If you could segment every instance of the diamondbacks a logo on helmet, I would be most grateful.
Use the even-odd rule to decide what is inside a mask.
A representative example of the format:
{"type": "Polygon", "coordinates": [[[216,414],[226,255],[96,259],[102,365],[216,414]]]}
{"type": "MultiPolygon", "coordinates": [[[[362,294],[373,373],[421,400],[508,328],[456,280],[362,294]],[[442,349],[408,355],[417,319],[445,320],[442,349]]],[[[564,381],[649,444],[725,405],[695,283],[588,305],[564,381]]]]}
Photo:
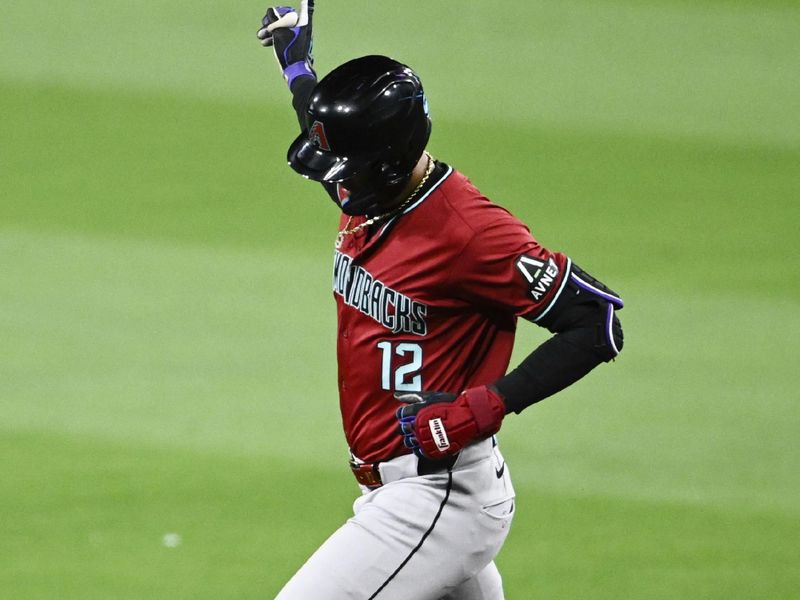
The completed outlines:
{"type": "Polygon", "coordinates": [[[309,141],[316,145],[321,149],[327,151],[331,150],[323,123],[319,121],[315,121],[310,127],[308,137],[309,141]]]}
{"type": "Polygon", "coordinates": [[[538,301],[549,291],[559,274],[559,269],[553,258],[548,258],[546,262],[529,256],[523,255],[517,260],[516,267],[525,278],[530,285],[530,292],[533,298],[538,301]]]}

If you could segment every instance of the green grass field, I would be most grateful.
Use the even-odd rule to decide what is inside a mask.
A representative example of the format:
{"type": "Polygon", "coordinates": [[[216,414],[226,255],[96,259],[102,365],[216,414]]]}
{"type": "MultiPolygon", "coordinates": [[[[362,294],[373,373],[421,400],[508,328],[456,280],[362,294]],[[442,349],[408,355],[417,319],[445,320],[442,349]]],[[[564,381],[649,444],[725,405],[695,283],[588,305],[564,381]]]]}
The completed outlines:
{"type": "MultiPolygon", "coordinates": [[[[357,490],[346,464],[337,406],[330,268],[338,212],[317,187],[293,175],[283,158],[297,127],[273,58],[254,38],[264,6],[257,3],[107,2],[100,5],[76,1],[11,3],[0,26],[0,599],[271,598],[302,562],[348,515],[357,490]]],[[[484,192],[525,220],[544,244],[568,253],[624,294],[626,349],[620,358],[564,393],[506,421],[501,438],[518,493],[518,514],[499,560],[509,598],[800,599],[800,416],[797,363],[800,352],[800,6],[793,1],[577,0],[496,4],[317,0],[317,66],[322,73],[356,54],[387,53],[416,67],[426,84],[434,116],[433,153],[468,174],[484,192]]],[[[541,330],[521,324],[516,361],[545,337],[541,330]]]]}

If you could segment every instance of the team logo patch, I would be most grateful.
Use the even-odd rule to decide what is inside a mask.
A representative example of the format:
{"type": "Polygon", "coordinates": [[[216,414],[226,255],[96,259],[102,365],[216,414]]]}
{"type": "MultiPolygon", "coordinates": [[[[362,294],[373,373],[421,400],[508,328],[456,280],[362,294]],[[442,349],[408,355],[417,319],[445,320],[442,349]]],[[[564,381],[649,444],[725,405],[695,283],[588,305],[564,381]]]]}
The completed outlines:
{"type": "Polygon", "coordinates": [[[429,420],[428,424],[433,437],[433,439],[438,449],[443,452],[450,448],[450,444],[441,418],[437,418],[429,420]]]}
{"type": "Polygon", "coordinates": [[[331,150],[327,137],[323,123],[319,121],[315,121],[310,127],[308,136],[308,140],[326,152],[331,150]]]}
{"type": "Polygon", "coordinates": [[[557,279],[559,274],[559,269],[553,258],[549,258],[546,262],[529,256],[523,255],[518,260],[516,264],[517,268],[528,282],[531,295],[537,301],[543,298],[551,288],[553,284],[557,279]]]}

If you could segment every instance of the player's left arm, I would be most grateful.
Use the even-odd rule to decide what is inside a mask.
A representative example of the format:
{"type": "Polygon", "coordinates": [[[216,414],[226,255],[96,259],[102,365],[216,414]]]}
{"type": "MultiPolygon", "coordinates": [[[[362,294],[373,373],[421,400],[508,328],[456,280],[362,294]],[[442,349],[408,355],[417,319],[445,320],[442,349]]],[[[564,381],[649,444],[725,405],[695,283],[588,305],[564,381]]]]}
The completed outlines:
{"type": "Polygon", "coordinates": [[[601,363],[611,361],[622,351],[624,340],[622,326],[616,312],[624,307],[621,297],[607,286],[568,260],[560,286],[544,311],[538,311],[525,316],[555,334],[525,358],[518,367],[493,384],[503,398],[507,412],[519,413],[527,407],[560,391],[579,380],[601,363]]]}
{"type": "Polygon", "coordinates": [[[470,388],[458,395],[433,392],[406,394],[397,398],[407,404],[399,409],[397,415],[406,445],[419,455],[438,458],[455,453],[472,441],[485,438],[498,431],[506,414],[521,411],[571,385],[600,364],[614,359],[623,348],[623,330],[616,313],[624,305],[618,294],[576,265],[566,256],[546,250],[512,224],[496,228],[498,246],[493,247],[491,231],[481,250],[485,254],[469,272],[473,273],[473,281],[466,284],[476,302],[496,303],[494,308],[520,315],[551,331],[554,335],[534,350],[516,369],[489,385],[470,388]],[[503,255],[507,243],[514,244],[514,238],[522,239],[522,252],[503,255]]]}

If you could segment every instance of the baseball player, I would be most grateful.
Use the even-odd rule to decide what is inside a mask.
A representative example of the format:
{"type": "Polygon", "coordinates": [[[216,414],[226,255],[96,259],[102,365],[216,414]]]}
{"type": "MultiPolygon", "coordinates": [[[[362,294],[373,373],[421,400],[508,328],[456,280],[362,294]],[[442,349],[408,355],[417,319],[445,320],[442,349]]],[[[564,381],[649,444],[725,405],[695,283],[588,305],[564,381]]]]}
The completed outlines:
{"type": "Polygon", "coordinates": [[[313,0],[295,8],[269,8],[257,34],[263,45],[273,47],[292,95],[302,132],[288,150],[289,165],[298,173],[321,184],[343,212],[334,244],[332,283],[338,318],[338,383],[342,418],[353,472],[363,493],[354,503],[354,514],[312,555],[276,597],[280,600],[502,600],[502,580],[493,561],[507,536],[514,512],[514,488],[495,436],[505,418],[565,388],[620,352],[624,336],[615,312],[624,306],[619,296],[564,255],[542,247],[519,220],[481,194],[464,175],[425,151],[431,128],[427,101],[419,78],[410,68],[385,56],[365,56],[343,64],[318,81],[311,56],[313,0]],[[554,335],[507,374],[518,316],[549,330],[554,335]]]}

